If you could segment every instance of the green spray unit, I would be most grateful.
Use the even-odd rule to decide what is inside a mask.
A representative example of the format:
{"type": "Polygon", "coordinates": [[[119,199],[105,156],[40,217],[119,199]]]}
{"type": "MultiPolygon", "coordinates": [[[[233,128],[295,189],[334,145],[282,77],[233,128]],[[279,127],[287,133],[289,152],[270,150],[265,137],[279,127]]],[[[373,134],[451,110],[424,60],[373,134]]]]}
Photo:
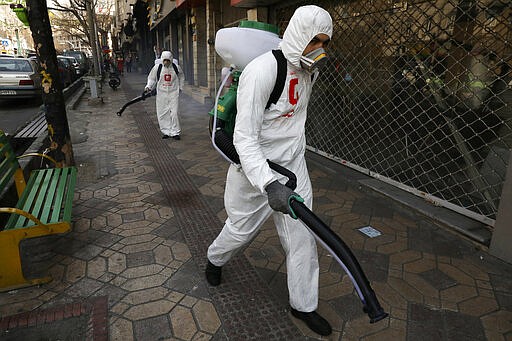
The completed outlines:
{"type": "MultiPolygon", "coordinates": [[[[236,71],[232,73],[233,80],[227,92],[223,96],[219,97],[217,108],[217,127],[223,129],[229,136],[233,136],[236,114],[237,110],[236,105],[236,100],[238,83],[238,79],[241,72],[236,71]]],[[[209,113],[209,115],[214,116],[215,112],[214,113],[215,107],[209,113]]]]}
{"type": "MultiPolygon", "coordinates": [[[[236,111],[236,101],[238,82],[241,72],[246,65],[253,59],[262,54],[278,47],[280,40],[278,36],[279,28],[275,25],[254,21],[242,20],[237,27],[224,28],[219,30],[216,35],[215,44],[216,51],[226,64],[233,66],[237,70],[232,73],[233,80],[227,92],[217,100],[217,118],[216,127],[221,129],[226,137],[232,138],[234,130],[236,111]]],[[[215,107],[208,113],[213,117],[215,113],[215,107]]]]}

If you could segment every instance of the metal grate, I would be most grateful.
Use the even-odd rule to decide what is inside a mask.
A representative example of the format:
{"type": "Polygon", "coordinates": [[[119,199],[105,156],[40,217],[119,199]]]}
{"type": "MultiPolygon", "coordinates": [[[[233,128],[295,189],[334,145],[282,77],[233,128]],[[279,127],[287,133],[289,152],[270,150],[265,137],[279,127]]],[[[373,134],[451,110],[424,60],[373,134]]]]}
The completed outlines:
{"type": "MultiPolygon", "coordinates": [[[[318,5],[328,10],[333,19],[334,29],[333,38],[328,50],[330,61],[317,81],[310,104],[307,126],[308,148],[352,167],[492,226],[495,220],[512,143],[512,0],[408,1],[367,1],[317,1],[318,5]]],[[[272,12],[281,28],[285,28],[295,8],[308,2],[299,2],[292,5],[278,5],[272,12]]]]}

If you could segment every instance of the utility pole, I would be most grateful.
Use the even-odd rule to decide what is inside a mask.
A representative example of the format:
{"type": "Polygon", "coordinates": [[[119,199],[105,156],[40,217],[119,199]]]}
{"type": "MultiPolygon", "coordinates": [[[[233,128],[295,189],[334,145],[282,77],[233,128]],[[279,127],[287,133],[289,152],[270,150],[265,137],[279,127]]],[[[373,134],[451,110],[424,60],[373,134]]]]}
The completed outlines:
{"type": "Polygon", "coordinates": [[[17,42],[17,51],[16,55],[19,56],[21,55],[21,46],[19,36],[19,29],[17,28],[15,28],[15,34],[17,42]]]}
{"type": "Polygon", "coordinates": [[[58,71],[56,50],[55,49],[46,1],[32,0],[26,0],[28,19],[36,52],[41,68],[40,72],[42,81],[42,98],[45,112],[45,116],[48,126],[48,136],[50,143],[50,154],[61,166],[70,166],[74,164],[74,159],[67,117],[64,97],[62,91],[62,85],[58,71]]]}

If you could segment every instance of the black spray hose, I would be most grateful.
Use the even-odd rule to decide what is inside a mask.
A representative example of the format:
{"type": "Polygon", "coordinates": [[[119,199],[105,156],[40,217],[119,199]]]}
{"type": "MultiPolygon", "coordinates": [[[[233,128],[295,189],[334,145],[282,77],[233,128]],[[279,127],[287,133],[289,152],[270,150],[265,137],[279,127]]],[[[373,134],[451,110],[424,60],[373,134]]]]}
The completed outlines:
{"type": "MultiPolygon", "coordinates": [[[[240,164],[240,160],[237,152],[234,146],[232,137],[227,134],[223,129],[217,129],[215,134],[214,141],[217,146],[232,162],[236,164],[240,164]]],[[[295,174],[287,169],[269,160],[267,160],[270,168],[279,173],[289,178],[286,185],[293,190],[296,188],[297,182],[295,174]]]]}
{"type": "Polygon", "coordinates": [[[136,97],[124,104],[122,108],[116,113],[118,115],[116,116],[121,116],[125,109],[129,106],[140,101],[144,101],[147,98],[155,95],[157,93],[154,91],[150,91],[152,92],[145,92],[140,96],[136,97]]]}
{"type": "MultiPolygon", "coordinates": [[[[216,129],[214,139],[215,144],[230,160],[232,162],[236,164],[240,164],[239,156],[234,146],[232,137],[222,129],[216,129]]],[[[210,118],[213,120],[213,117],[210,118]]]]}
{"type": "Polygon", "coordinates": [[[308,227],[323,245],[336,259],[343,268],[350,278],[363,304],[363,311],[368,314],[371,323],[377,322],[388,316],[381,306],[369,282],[357,260],[349,248],[338,235],[337,235],[310,210],[302,203],[292,199],[290,205],[299,219],[308,227]]]}

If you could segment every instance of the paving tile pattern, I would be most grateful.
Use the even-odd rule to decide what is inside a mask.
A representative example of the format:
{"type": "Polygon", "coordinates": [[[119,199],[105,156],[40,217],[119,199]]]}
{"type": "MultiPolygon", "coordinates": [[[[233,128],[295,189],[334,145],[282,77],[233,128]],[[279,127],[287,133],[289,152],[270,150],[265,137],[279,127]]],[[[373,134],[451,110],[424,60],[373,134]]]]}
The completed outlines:
{"type": "MultiPolygon", "coordinates": [[[[224,270],[224,283],[221,288],[210,288],[209,292],[225,322],[225,328],[229,338],[234,340],[255,339],[276,339],[298,338],[299,334],[296,328],[287,317],[284,310],[280,308],[264,283],[259,277],[245,257],[241,256],[232,261],[224,270]]],[[[154,124],[136,115],[136,121],[149,152],[155,163],[155,167],[160,175],[163,190],[171,206],[176,207],[175,216],[196,263],[202,271],[206,265],[206,250],[209,244],[218,234],[221,223],[213,210],[209,207],[199,191],[191,180],[178,159],[164,148],[159,148],[160,143],[160,137],[154,134],[155,128],[154,124]]]]}
{"type": "Polygon", "coordinates": [[[153,98],[129,107],[121,118],[114,115],[124,103],[139,94],[145,83],[144,75],[133,73],[125,75],[117,92],[104,88],[104,105],[97,107],[89,106],[86,97],[68,114],[79,175],[74,203],[72,232],[39,245],[23,245],[26,255],[24,270],[28,273],[48,268],[54,280],[47,284],[0,294],[0,320],[9,320],[14,316],[72,304],[97,297],[106,297],[108,313],[108,336],[110,340],[342,340],[512,340],[512,266],[490,256],[486,250],[424,217],[362,187],[356,180],[362,176],[309,153],[308,166],[314,190],[314,212],[347,243],[359,260],[389,318],[370,325],[350,280],[333,258],[319,244],[320,276],[320,300],[318,309],[333,325],[333,334],[327,338],[316,335],[289,314],[284,253],[272,222],[268,221],[250,244],[225,267],[222,286],[210,288],[203,277],[206,248],[219,231],[226,216],[223,200],[227,164],[211,146],[208,136],[208,106],[198,104],[184,94],[180,100],[182,141],[162,140],[157,125],[153,98]],[[380,231],[380,237],[369,238],[357,229],[369,225],[380,231]]]}

